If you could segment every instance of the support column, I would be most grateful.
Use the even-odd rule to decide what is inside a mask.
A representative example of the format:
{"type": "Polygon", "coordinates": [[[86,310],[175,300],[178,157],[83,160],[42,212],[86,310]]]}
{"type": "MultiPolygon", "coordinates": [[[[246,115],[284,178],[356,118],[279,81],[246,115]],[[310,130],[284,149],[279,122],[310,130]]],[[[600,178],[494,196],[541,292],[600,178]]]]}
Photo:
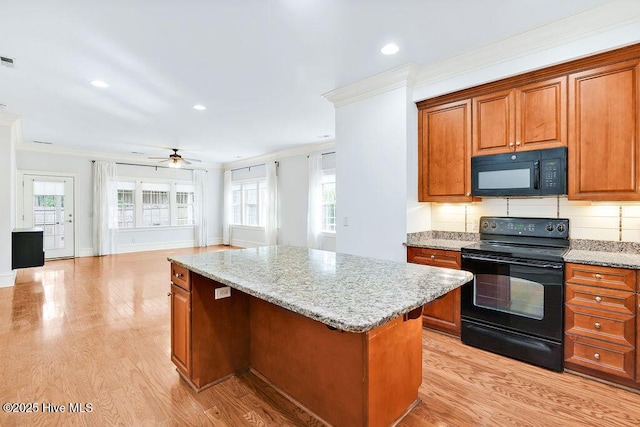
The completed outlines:
{"type": "Polygon", "coordinates": [[[0,287],[13,286],[15,281],[15,273],[11,265],[11,231],[15,228],[16,186],[16,145],[21,133],[21,122],[18,116],[7,114],[0,114],[0,198],[1,202],[0,207],[0,287]]]}

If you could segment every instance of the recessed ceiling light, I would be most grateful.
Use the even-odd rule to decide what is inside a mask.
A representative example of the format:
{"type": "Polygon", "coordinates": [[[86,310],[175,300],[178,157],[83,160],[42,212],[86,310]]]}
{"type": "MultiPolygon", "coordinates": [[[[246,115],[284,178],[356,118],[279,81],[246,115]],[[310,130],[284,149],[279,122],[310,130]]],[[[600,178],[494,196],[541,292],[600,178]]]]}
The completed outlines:
{"type": "Polygon", "coordinates": [[[202,105],[198,104],[193,106],[193,109],[201,111],[206,110],[206,107],[202,105]]]}
{"type": "Polygon", "coordinates": [[[108,88],[109,86],[108,84],[103,81],[99,80],[94,80],[90,83],[94,86],[100,88],[108,88]]]}
{"type": "Polygon", "coordinates": [[[381,53],[385,54],[386,55],[391,55],[396,53],[399,51],[399,47],[396,45],[392,43],[387,44],[381,48],[381,53]]]}

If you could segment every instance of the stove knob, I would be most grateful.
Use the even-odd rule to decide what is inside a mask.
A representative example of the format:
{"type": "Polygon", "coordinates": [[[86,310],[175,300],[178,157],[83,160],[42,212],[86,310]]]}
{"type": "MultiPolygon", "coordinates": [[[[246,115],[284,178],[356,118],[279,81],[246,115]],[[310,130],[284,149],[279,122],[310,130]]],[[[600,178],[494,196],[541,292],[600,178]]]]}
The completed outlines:
{"type": "Polygon", "coordinates": [[[563,233],[566,229],[565,225],[563,224],[558,224],[556,228],[558,232],[563,233]]]}
{"type": "Polygon", "coordinates": [[[549,223],[546,227],[546,229],[549,233],[550,232],[554,231],[554,227],[553,224],[549,223]]]}
{"type": "Polygon", "coordinates": [[[490,225],[492,229],[495,229],[497,226],[498,225],[494,222],[490,222],[492,223],[490,225]]]}
{"type": "Polygon", "coordinates": [[[481,226],[483,229],[487,229],[489,226],[489,225],[488,221],[484,220],[483,222],[482,220],[481,226]]]}

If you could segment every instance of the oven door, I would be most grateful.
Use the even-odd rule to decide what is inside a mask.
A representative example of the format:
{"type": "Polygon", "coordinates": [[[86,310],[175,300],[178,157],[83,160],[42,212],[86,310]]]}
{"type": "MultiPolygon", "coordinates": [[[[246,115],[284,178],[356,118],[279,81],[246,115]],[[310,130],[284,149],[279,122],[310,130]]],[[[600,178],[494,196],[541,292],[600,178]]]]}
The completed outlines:
{"type": "Polygon", "coordinates": [[[515,332],[527,334],[562,342],[563,328],[563,263],[555,262],[524,260],[493,255],[467,254],[462,253],[462,269],[474,273],[474,280],[463,286],[461,293],[461,313],[463,318],[474,321],[511,330],[515,332]]]}

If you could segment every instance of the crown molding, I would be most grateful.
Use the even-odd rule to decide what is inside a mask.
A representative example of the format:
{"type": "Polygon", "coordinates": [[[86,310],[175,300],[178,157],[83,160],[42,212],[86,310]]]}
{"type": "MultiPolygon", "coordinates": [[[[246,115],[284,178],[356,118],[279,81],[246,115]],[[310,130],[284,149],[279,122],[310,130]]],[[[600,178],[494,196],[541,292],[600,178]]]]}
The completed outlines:
{"type": "Polygon", "coordinates": [[[224,163],[221,167],[225,170],[244,167],[257,164],[264,163],[268,161],[275,160],[302,155],[307,155],[311,153],[331,150],[335,150],[335,141],[330,141],[321,143],[300,145],[295,147],[266,154],[228,163],[224,163]]]}
{"type": "Polygon", "coordinates": [[[0,113],[0,126],[5,126],[9,127],[12,126],[22,118],[20,116],[8,113],[0,113]]]}
{"type": "MultiPolygon", "coordinates": [[[[640,1],[612,0],[604,4],[585,11],[518,34],[511,37],[446,59],[437,63],[420,67],[415,78],[414,90],[469,74],[540,52],[555,48],[628,25],[640,23],[640,1]]],[[[568,53],[573,56],[567,57],[567,52],[564,52],[562,62],[598,52],[585,52],[573,51],[568,53]]],[[[511,70],[516,73],[531,71],[531,69],[524,70],[511,70]]],[[[606,50],[622,46],[617,45],[602,49],[606,50]]],[[[547,63],[538,65],[544,67],[553,64],[547,63]]],[[[495,76],[498,79],[506,76],[495,76]]],[[[475,82],[474,85],[484,82],[475,82]]]]}
{"type": "Polygon", "coordinates": [[[414,64],[406,64],[343,87],[321,95],[329,101],[333,103],[335,107],[340,107],[352,103],[386,92],[403,87],[411,87],[418,71],[418,66],[414,64]]]}
{"type": "MultiPolygon", "coordinates": [[[[16,146],[16,151],[26,151],[75,156],[80,157],[85,157],[92,160],[105,160],[109,161],[134,163],[149,166],[154,166],[158,165],[157,161],[148,159],[133,155],[129,155],[121,153],[105,152],[90,150],[85,150],[28,142],[18,142],[16,146]]],[[[221,169],[222,164],[215,162],[203,162],[201,163],[189,165],[189,169],[221,169]]]]}

